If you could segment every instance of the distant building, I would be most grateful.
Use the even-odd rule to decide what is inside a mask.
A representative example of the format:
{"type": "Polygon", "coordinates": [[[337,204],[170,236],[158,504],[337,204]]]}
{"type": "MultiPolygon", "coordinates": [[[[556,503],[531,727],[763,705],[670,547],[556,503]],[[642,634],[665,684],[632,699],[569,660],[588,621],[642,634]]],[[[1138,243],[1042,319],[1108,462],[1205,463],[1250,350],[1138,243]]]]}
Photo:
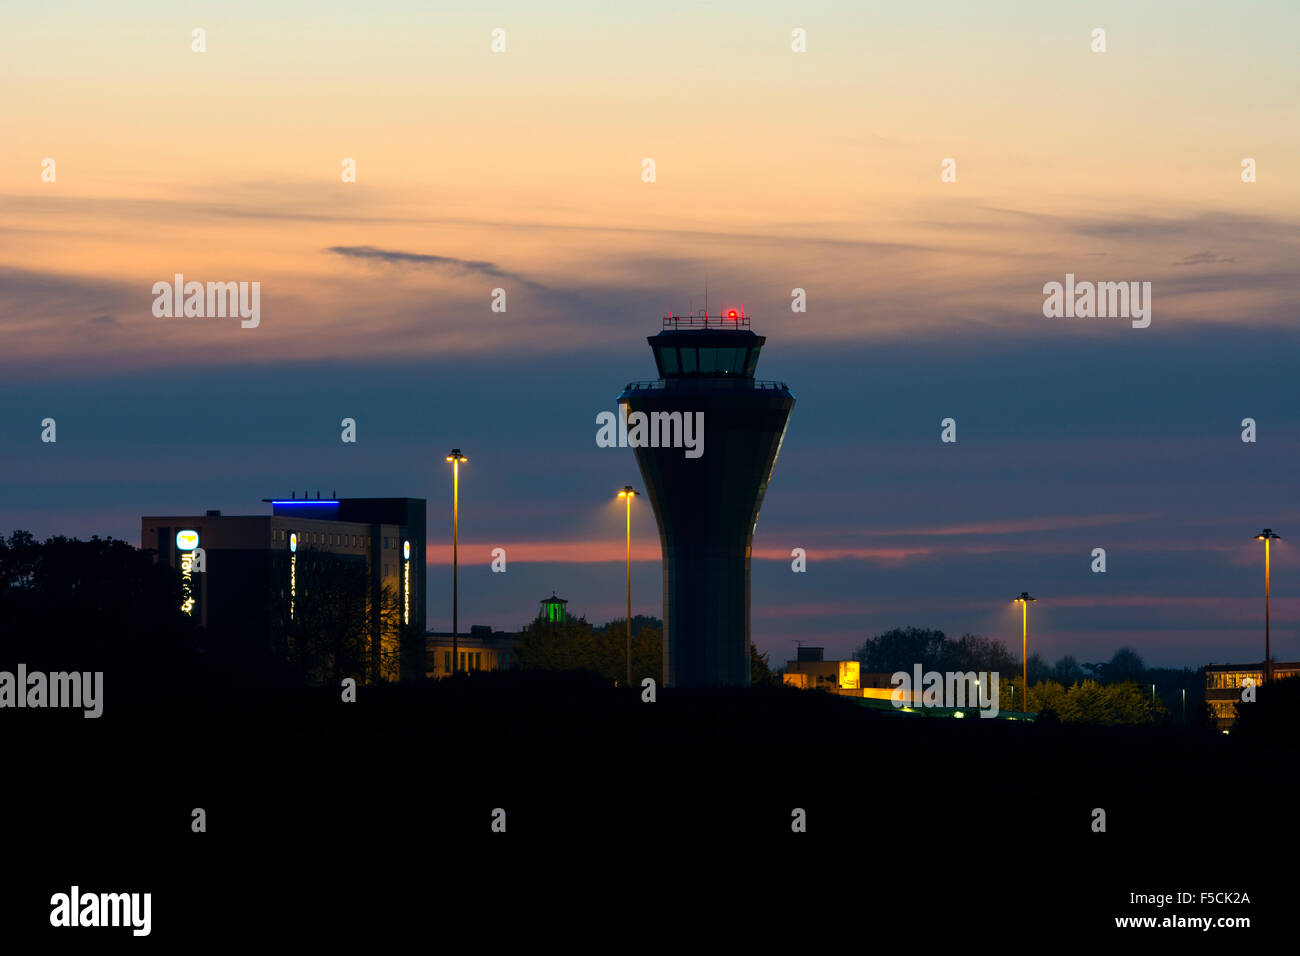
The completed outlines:
{"type": "MultiPolygon", "coordinates": [[[[458,658],[457,672],[510,670],[516,666],[515,647],[518,633],[493,630],[490,626],[472,625],[468,634],[459,634],[456,641],[458,658]]],[[[426,677],[441,678],[453,674],[453,635],[449,632],[428,632],[426,636],[426,677]]]]}
{"type": "MultiPolygon", "coordinates": [[[[452,632],[427,632],[426,637],[427,658],[426,677],[441,678],[456,672],[493,671],[514,669],[518,663],[516,650],[519,634],[515,632],[496,631],[489,626],[475,625],[466,633],[456,635],[454,651],[452,632]],[[458,663],[453,670],[453,653],[458,663]]],[[[572,620],[566,609],[567,600],[559,597],[553,592],[551,596],[540,601],[540,608],[534,623],[561,624],[572,620]]]]}
{"type": "Polygon", "coordinates": [[[569,619],[566,607],[568,601],[557,597],[554,591],[549,598],[542,599],[539,619],[548,623],[563,623],[569,619]]]}
{"type": "MultiPolygon", "coordinates": [[[[797,650],[797,659],[786,663],[783,681],[785,685],[808,690],[819,690],[839,696],[856,698],[865,706],[905,714],[961,717],[979,708],[974,696],[964,705],[959,702],[966,697],[964,689],[956,705],[923,704],[924,690],[920,686],[908,689],[896,682],[892,672],[862,672],[859,660],[825,660],[823,647],[801,646],[797,650]],[[897,695],[899,706],[893,703],[897,695]]],[[[1033,714],[999,710],[996,716],[1006,719],[1035,719],[1033,714]]],[[[974,683],[971,695],[979,695],[980,677],[973,673],[970,678],[974,683]]],[[[989,687],[984,687],[984,693],[989,693],[989,687]]]]}
{"type": "MultiPolygon", "coordinates": [[[[1264,682],[1263,662],[1255,664],[1226,665],[1210,665],[1205,668],[1206,678],[1206,701],[1211,710],[1217,726],[1221,729],[1227,729],[1235,722],[1236,716],[1235,704],[1241,702],[1243,689],[1251,682],[1257,687],[1264,682]]],[[[1274,681],[1300,675],[1300,662],[1274,662],[1272,668],[1274,681]]]]}
{"type": "Polygon", "coordinates": [[[426,501],[413,498],[290,499],[265,499],[273,506],[271,515],[223,516],[218,510],[199,515],[144,516],[141,520],[141,546],[181,572],[184,595],[181,609],[214,634],[270,643],[276,631],[311,611],[313,575],[329,560],[337,567],[354,568],[343,599],[354,597],[363,607],[375,671],[383,680],[416,679],[425,672],[424,650],[419,641],[426,623],[425,587],[426,501]],[[382,597],[386,589],[397,605],[385,608],[382,597]]]}
{"type": "Polygon", "coordinates": [[[860,691],[860,662],[851,660],[824,660],[824,647],[800,646],[797,650],[797,660],[787,661],[783,680],[786,685],[807,689],[819,689],[841,694],[848,692],[847,696],[863,696],[853,691],[860,691]]]}

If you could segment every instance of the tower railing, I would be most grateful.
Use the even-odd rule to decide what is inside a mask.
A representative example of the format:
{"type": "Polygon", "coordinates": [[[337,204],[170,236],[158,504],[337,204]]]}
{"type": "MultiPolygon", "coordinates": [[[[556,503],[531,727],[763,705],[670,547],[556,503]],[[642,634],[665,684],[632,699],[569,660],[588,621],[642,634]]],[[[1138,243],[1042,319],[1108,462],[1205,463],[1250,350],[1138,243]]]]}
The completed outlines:
{"type": "Polygon", "coordinates": [[[671,315],[663,317],[663,329],[693,328],[747,329],[751,327],[750,317],[741,311],[733,315],[728,313],[713,315],[707,313],[697,314],[693,313],[685,316],[671,315]]]}
{"type": "Polygon", "coordinates": [[[769,380],[753,380],[740,375],[732,375],[726,376],[688,375],[680,377],[666,379],[635,381],[628,383],[623,391],[657,390],[677,388],[692,388],[709,387],[724,388],[751,387],[759,390],[790,391],[784,382],[769,380]]]}

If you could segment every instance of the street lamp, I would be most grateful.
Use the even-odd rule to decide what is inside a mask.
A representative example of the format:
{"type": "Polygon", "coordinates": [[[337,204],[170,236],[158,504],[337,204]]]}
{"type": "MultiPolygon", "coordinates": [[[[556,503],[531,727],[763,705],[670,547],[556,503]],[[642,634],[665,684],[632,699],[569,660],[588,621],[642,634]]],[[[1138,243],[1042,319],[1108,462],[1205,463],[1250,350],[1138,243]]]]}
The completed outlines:
{"type": "Polygon", "coordinates": [[[1266,650],[1264,666],[1264,683],[1271,682],[1272,673],[1270,639],[1270,548],[1271,540],[1276,539],[1280,540],[1280,536],[1274,533],[1271,529],[1265,528],[1261,533],[1255,536],[1255,540],[1264,540],[1266,548],[1266,650]]]}
{"type": "Polygon", "coordinates": [[[631,654],[631,635],[632,627],[631,604],[631,584],[630,561],[631,556],[630,533],[630,510],[632,498],[639,494],[628,484],[617,496],[626,499],[627,557],[627,682],[630,687],[632,683],[631,654]]]}
{"type": "Polygon", "coordinates": [[[458,483],[460,463],[469,461],[459,450],[454,448],[446,458],[446,461],[453,463],[453,628],[452,673],[456,673],[458,669],[458,483]]]}
{"type": "Polygon", "coordinates": [[[1028,713],[1027,696],[1028,685],[1027,674],[1027,606],[1029,602],[1036,602],[1036,598],[1033,598],[1027,591],[1021,593],[1012,603],[1022,603],[1023,618],[1022,623],[1022,678],[1024,682],[1022,698],[1025,713],[1028,713]]]}

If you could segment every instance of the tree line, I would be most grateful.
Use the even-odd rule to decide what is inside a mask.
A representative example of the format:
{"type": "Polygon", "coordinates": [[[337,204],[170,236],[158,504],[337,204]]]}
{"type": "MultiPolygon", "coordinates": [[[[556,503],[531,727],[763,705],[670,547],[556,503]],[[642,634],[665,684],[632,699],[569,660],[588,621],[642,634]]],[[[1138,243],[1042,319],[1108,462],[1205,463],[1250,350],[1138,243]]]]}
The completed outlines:
{"type": "MultiPolygon", "coordinates": [[[[594,627],[582,616],[552,623],[539,617],[521,628],[515,650],[516,659],[520,669],[554,671],[589,671],[612,683],[624,684],[627,678],[627,618],[621,618],[594,627]]],[[[634,614],[632,636],[632,685],[639,687],[645,678],[652,678],[657,684],[663,681],[663,647],[662,620],[634,614]]],[[[760,653],[751,644],[751,685],[779,684],[782,678],[771,669],[768,655],[760,653]]]]}
{"type": "MultiPolygon", "coordinates": [[[[1030,655],[1027,662],[1029,685],[1028,710],[1051,719],[1094,724],[1184,723],[1190,726],[1210,726],[1211,719],[1204,702],[1204,669],[1148,668],[1138,651],[1128,647],[1117,649],[1107,661],[1084,663],[1067,654],[1050,665],[1037,653],[1030,655]]],[[[953,672],[984,671],[1000,673],[1000,710],[1025,710],[1021,658],[999,640],[968,633],[954,640],[940,630],[909,627],[889,630],[864,641],[853,655],[865,673],[909,672],[918,662],[926,671],[953,672]]]]}

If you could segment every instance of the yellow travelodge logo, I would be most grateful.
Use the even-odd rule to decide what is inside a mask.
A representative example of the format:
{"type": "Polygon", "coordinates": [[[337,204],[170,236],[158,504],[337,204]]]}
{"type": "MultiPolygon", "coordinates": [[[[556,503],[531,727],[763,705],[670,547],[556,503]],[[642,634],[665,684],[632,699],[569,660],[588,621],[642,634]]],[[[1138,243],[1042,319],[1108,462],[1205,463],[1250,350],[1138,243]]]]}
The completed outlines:
{"type": "Polygon", "coordinates": [[[410,624],[410,540],[405,540],[403,544],[404,563],[403,567],[404,571],[404,587],[403,608],[404,614],[403,618],[404,624],[410,624]]]}
{"type": "Polygon", "coordinates": [[[290,579],[289,583],[290,587],[289,615],[291,620],[294,618],[296,598],[296,554],[298,542],[298,537],[296,533],[291,533],[289,537],[289,546],[291,554],[290,561],[290,579]]]}
{"type": "Polygon", "coordinates": [[[198,531],[193,530],[182,530],[177,532],[175,540],[177,549],[184,551],[191,551],[198,547],[199,539],[198,531]]]}

